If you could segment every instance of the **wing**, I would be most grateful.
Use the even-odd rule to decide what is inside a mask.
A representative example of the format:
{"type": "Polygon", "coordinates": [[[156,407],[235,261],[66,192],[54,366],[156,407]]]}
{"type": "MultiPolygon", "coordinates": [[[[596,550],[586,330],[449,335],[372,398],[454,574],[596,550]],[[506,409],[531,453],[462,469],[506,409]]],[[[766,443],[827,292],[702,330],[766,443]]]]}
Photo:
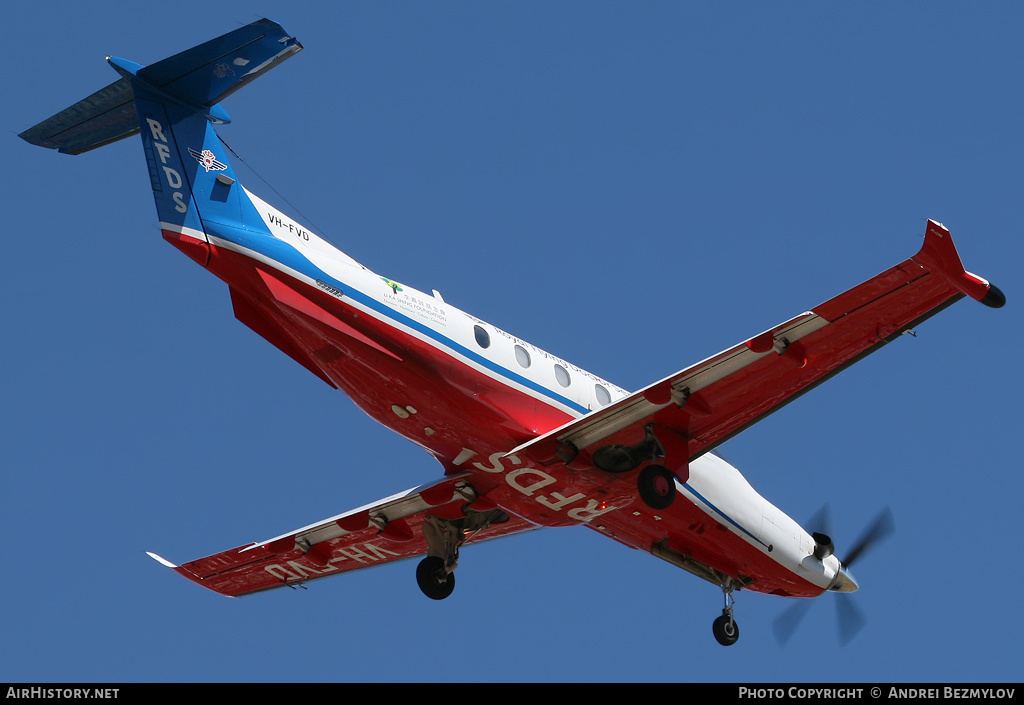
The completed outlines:
{"type": "MultiPolygon", "coordinates": [[[[519,518],[510,516],[488,504],[474,511],[466,506],[478,498],[466,481],[467,473],[409,490],[272,539],[242,546],[180,565],[176,565],[150,552],[151,557],[193,581],[223,595],[238,597],[283,586],[301,584],[320,578],[438,551],[438,543],[428,543],[428,539],[449,527],[459,532],[458,546],[535,529],[536,525],[519,518]],[[437,527],[434,532],[423,524],[437,527]]],[[[484,505],[487,499],[482,499],[473,506],[484,505]]]]}
{"type": "Polygon", "coordinates": [[[666,378],[610,406],[573,421],[512,451],[544,464],[565,462],[576,468],[596,467],[617,472],[636,466],[642,453],[649,460],[654,452],[668,459],[665,464],[681,475],[688,463],[966,295],[997,308],[1006,303],[1002,292],[983,279],[965,271],[947,229],[929,219],[923,246],[917,255],[817,307],[718,354],[666,378]]]}

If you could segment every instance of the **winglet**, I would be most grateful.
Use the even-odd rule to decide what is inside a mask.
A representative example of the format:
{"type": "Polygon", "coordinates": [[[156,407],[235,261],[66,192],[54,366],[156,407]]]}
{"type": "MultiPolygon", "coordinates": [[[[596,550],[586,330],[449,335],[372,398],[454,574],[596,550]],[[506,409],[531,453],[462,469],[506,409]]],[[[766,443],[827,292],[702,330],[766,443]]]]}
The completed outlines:
{"type": "Polygon", "coordinates": [[[948,229],[936,221],[929,219],[926,231],[924,244],[914,259],[948,281],[958,291],[993,308],[999,308],[1006,304],[1005,295],[996,287],[986,280],[965,270],[948,229]]]}
{"type": "Polygon", "coordinates": [[[147,555],[154,559],[156,561],[165,566],[177,570],[178,566],[170,562],[158,555],[154,553],[146,551],[147,555]]]}

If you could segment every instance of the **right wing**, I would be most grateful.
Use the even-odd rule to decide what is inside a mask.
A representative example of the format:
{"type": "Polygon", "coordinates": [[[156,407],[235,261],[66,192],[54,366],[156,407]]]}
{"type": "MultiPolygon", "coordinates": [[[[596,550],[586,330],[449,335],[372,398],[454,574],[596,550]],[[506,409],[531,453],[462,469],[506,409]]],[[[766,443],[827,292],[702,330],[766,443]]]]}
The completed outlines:
{"type": "Polygon", "coordinates": [[[929,219],[922,249],[913,257],[812,309],[722,352],[655,383],[604,408],[574,420],[511,451],[508,455],[523,454],[544,465],[562,462],[580,470],[594,466],[616,473],[636,466],[641,456],[650,461],[652,447],[638,442],[653,435],[672,470],[683,480],[687,464],[967,294],[996,309],[1005,303],[1005,295],[987,281],[965,271],[947,228],[929,219]]]}
{"type": "MultiPolygon", "coordinates": [[[[431,484],[420,486],[269,540],[245,545],[177,566],[153,553],[149,553],[155,560],[197,583],[223,595],[238,597],[283,586],[301,584],[319,578],[426,554],[429,549],[423,525],[432,518],[457,522],[465,516],[467,504],[476,500],[475,492],[466,480],[468,473],[450,476],[431,484]]],[[[499,517],[488,525],[463,538],[465,544],[533,530],[538,527],[523,519],[505,514],[488,503],[481,511],[496,511],[499,517]]]]}

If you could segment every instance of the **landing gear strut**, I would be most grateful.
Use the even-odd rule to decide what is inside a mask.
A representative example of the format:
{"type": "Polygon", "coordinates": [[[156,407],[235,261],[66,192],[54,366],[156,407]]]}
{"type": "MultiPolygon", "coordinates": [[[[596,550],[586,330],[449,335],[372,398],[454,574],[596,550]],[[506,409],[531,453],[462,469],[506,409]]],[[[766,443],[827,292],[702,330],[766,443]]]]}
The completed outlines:
{"type": "Polygon", "coordinates": [[[435,600],[445,599],[453,592],[455,585],[455,574],[460,547],[476,533],[495,523],[500,523],[509,520],[509,516],[499,509],[480,511],[466,509],[464,518],[448,519],[432,515],[427,516],[421,527],[428,546],[427,556],[418,564],[416,571],[416,581],[421,591],[428,597],[435,600]]]}
{"type": "Polygon", "coordinates": [[[732,596],[733,587],[730,583],[722,586],[725,603],[722,615],[715,619],[713,623],[713,632],[716,639],[722,646],[729,646],[735,643],[739,637],[739,629],[734,617],[734,600],[732,596]]]}

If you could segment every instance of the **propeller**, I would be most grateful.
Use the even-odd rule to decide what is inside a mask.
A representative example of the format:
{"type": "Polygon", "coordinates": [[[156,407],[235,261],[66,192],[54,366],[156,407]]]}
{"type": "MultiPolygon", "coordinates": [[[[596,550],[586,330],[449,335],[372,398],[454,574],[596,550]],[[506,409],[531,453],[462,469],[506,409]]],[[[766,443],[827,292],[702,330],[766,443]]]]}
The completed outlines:
{"type": "MultiPolygon", "coordinates": [[[[894,532],[895,524],[891,510],[886,507],[865,530],[841,562],[844,568],[848,570],[850,565],[894,532]]],[[[849,595],[837,599],[836,605],[841,645],[845,646],[859,633],[866,623],[866,619],[849,595]]],[[[777,639],[781,645],[786,645],[813,604],[812,600],[799,600],[776,618],[773,627],[777,639]]],[[[815,555],[821,560],[831,554],[833,549],[830,537],[831,519],[829,505],[824,505],[812,518],[808,524],[821,532],[812,534],[816,544],[815,555]]]]}
{"type": "Polygon", "coordinates": [[[887,506],[865,531],[854,545],[850,552],[842,563],[848,569],[857,559],[869,549],[892,534],[895,529],[895,522],[891,511],[887,506]]]}

